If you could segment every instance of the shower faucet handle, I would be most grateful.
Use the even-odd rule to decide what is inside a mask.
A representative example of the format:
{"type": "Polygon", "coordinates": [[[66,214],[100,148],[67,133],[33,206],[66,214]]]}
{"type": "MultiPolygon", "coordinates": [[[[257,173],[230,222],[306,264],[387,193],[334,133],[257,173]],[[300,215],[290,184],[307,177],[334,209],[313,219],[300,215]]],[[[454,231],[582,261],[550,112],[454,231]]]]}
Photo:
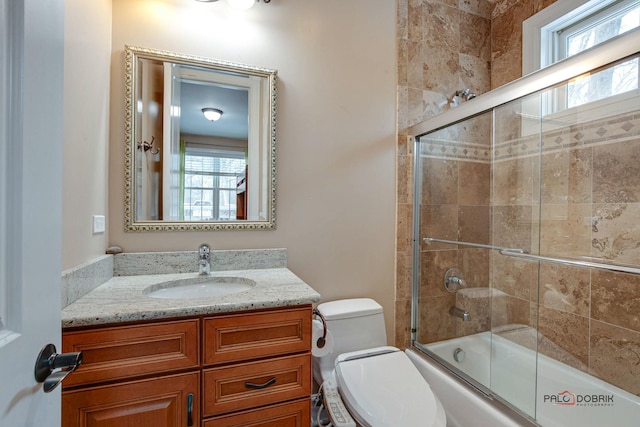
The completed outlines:
{"type": "Polygon", "coordinates": [[[467,287],[466,281],[464,280],[463,273],[460,269],[454,268],[449,268],[445,274],[444,281],[444,286],[447,291],[451,293],[456,293],[459,289],[467,287]]]}

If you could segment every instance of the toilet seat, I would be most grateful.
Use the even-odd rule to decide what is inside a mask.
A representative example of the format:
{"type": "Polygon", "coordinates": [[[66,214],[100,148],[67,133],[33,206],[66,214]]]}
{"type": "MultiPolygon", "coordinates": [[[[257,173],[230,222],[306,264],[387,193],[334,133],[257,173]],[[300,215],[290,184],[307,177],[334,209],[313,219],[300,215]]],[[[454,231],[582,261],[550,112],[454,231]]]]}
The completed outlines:
{"type": "Polygon", "coordinates": [[[431,390],[428,384],[404,352],[394,347],[379,347],[360,351],[342,354],[336,359],[335,370],[337,383],[345,405],[355,420],[362,426],[379,427],[410,427],[414,426],[435,427],[446,427],[446,415],[440,402],[431,390]]]}

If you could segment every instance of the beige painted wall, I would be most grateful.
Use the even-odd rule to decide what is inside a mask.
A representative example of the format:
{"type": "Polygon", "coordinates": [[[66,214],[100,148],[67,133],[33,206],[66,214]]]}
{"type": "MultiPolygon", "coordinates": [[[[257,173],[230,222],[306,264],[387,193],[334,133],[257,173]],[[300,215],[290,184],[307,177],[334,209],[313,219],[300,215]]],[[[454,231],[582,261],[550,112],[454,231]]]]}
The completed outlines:
{"type": "Polygon", "coordinates": [[[62,234],[63,239],[62,270],[67,269],[104,254],[108,240],[107,233],[93,235],[92,230],[92,215],[107,215],[109,119],[111,28],[111,0],[65,0],[64,98],[63,197],[62,234]]]}
{"type": "Polygon", "coordinates": [[[109,184],[109,245],[119,245],[126,251],[195,250],[200,243],[207,242],[215,249],[284,247],[288,249],[289,268],[323,295],[324,300],[366,296],[373,297],[384,306],[390,339],[392,343],[394,305],[396,76],[395,67],[395,3],[384,0],[330,0],[319,2],[276,0],[267,5],[262,3],[247,12],[232,11],[225,2],[209,3],[181,0],[113,0],[113,18],[109,184]],[[125,44],[172,51],[276,69],[279,77],[278,92],[277,229],[272,231],[129,233],[123,232],[124,146],[124,68],[123,49],[125,44]]]}

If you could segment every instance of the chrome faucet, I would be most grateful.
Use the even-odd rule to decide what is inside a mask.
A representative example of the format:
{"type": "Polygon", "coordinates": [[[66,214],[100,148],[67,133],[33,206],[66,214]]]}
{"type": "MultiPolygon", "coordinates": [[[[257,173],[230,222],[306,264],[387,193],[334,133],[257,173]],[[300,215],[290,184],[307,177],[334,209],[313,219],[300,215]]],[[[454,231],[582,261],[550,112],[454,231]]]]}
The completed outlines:
{"type": "Polygon", "coordinates": [[[460,269],[456,268],[451,268],[446,271],[444,278],[444,286],[447,291],[451,293],[455,293],[461,289],[467,287],[467,284],[463,277],[463,273],[460,269]]]}
{"type": "Polygon", "coordinates": [[[201,244],[198,251],[199,253],[199,275],[210,275],[210,247],[206,244],[201,244]]]}
{"type": "Polygon", "coordinates": [[[445,289],[450,292],[453,293],[457,292],[459,289],[467,287],[466,282],[463,278],[455,276],[450,276],[452,277],[446,277],[445,280],[445,289]]]}
{"type": "Polygon", "coordinates": [[[452,306],[449,311],[449,313],[453,316],[458,317],[464,321],[466,322],[471,320],[471,318],[470,314],[466,311],[454,306],[452,306]]]}

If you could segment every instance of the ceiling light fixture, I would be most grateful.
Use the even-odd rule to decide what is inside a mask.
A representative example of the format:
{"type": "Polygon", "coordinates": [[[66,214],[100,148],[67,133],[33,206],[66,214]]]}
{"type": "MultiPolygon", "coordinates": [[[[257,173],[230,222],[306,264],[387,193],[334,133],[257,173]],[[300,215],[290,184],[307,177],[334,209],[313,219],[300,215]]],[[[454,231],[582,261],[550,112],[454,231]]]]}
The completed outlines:
{"type": "MultiPolygon", "coordinates": [[[[266,4],[272,0],[227,0],[227,2],[231,7],[235,9],[246,10],[253,7],[257,3],[261,1],[266,4]]],[[[219,0],[195,0],[201,2],[216,2],[219,0]]]]}
{"type": "Polygon", "coordinates": [[[215,121],[219,120],[223,113],[223,111],[218,109],[212,108],[204,108],[201,110],[205,117],[207,119],[211,121],[215,121]]]}
{"type": "Polygon", "coordinates": [[[246,10],[254,6],[256,2],[255,0],[227,0],[228,4],[233,8],[242,10],[246,10]]]}

